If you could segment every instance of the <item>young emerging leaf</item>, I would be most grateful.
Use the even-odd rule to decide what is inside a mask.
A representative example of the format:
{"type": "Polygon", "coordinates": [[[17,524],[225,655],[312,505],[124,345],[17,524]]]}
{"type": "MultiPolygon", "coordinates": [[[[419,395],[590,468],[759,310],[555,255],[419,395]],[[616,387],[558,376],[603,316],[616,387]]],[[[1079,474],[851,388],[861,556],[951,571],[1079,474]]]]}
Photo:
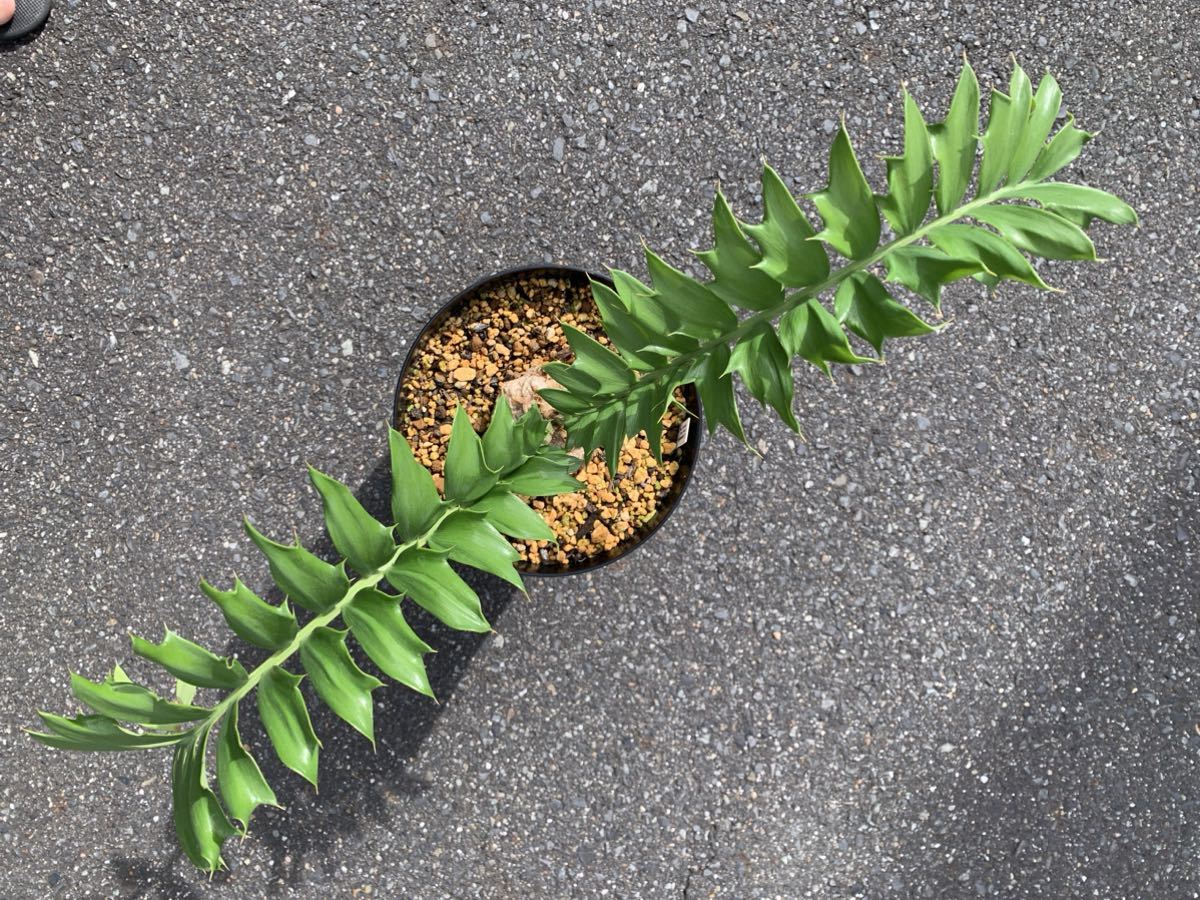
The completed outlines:
{"type": "Polygon", "coordinates": [[[388,571],[387,580],[398,590],[410,596],[417,603],[452,629],[482,633],[491,632],[491,627],[484,617],[478,596],[446,562],[446,553],[422,548],[414,548],[405,552],[388,571]]]}
{"type": "Polygon", "coordinates": [[[268,671],[259,684],[257,699],[260,719],[281,762],[317,787],[319,751],[321,743],[314,733],[306,704],[299,689],[303,676],[294,675],[277,665],[268,671]]]}
{"type": "Polygon", "coordinates": [[[189,683],[177,677],[175,680],[175,702],[186,705],[192,705],[197,691],[197,686],[189,683]]]}
{"type": "Polygon", "coordinates": [[[234,703],[223,720],[217,746],[218,789],[231,817],[241,823],[241,829],[244,834],[254,810],[259,805],[279,806],[275,794],[264,778],[257,763],[242,744],[238,729],[238,704],[234,703]]]}
{"type": "Polygon", "coordinates": [[[372,692],[383,684],[378,679],[362,671],[351,658],[345,643],[347,631],[324,627],[313,629],[310,637],[300,648],[300,659],[317,693],[333,712],[362,734],[374,745],[372,692]]]}
{"type": "Polygon", "coordinates": [[[430,697],[434,697],[422,656],[434,651],[413,631],[404,618],[400,606],[402,598],[388,595],[374,589],[359,591],[345,610],[343,616],[355,638],[372,662],[388,676],[418,692],[430,697]]]}
{"type": "Polygon", "coordinates": [[[332,565],[318,558],[300,545],[298,541],[290,545],[280,544],[259,533],[247,519],[244,523],[244,528],[251,539],[267,558],[272,577],[278,587],[295,602],[309,610],[318,613],[329,609],[345,594],[350,582],[345,573],[344,564],[332,565]]]}
{"type": "Polygon", "coordinates": [[[153,644],[135,635],[131,635],[133,650],[137,655],[157,663],[177,678],[191,685],[230,691],[247,681],[247,672],[236,659],[219,657],[197,644],[181,637],[169,629],[164,629],[164,637],[160,644],[153,644]]]}
{"type": "Polygon", "coordinates": [[[326,526],[333,544],[358,572],[367,573],[386,564],[395,550],[391,529],[379,522],[365,510],[346,485],[309,466],[309,476],[321,496],[326,526]]]}
{"type": "Polygon", "coordinates": [[[517,424],[507,398],[502,395],[495,404],[490,422],[482,438],[482,446],[484,463],[487,469],[498,473],[507,471],[519,464],[524,458],[523,448],[517,434],[517,424]]]}
{"type": "Polygon", "coordinates": [[[824,229],[814,237],[826,242],[845,257],[855,260],[865,259],[878,246],[881,230],[880,222],[873,194],[859,165],[843,121],[839,128],[830,151],[829,164],[829,179],[826,189],[810,195],[824,222],[824,229]]]}
{"type": "Polygon", "coordinates": [[[764,164],[762,173],[763,221],[756,225],[745,225],[746,231],[755,239],[762,251],[762,259],[753,266],[785,287],[804,287],[822,282],[829,274],[829,261],[825,249],[818,241],[812,240],[815,232],[777,172],[768,165],[764,164]]]}
{"type": "Polygon", "coordinates": [[[228,591],[221,591],[202,579],[200,585],[202,590],[221,610],[226,621],[235,634],[255,646],[270,650],[277,650],[287,645],[296,635],[298,628],[294,613],[290,610],[286,601],[279,606],[272,606],[264,601],[242,583],[240,579],[235,579],[234,588],[228,591]]]}
{"type": "Polygon", "coordinates": [[[549,422],[543,418],[536,404],[532,404],[516,422],[515,429],[515,437],[521,448],[521,458],[501,470],[500,475],[506,475],[523,463],[526,458],[536,455],[544,450],[549,429],[549,422]]]}

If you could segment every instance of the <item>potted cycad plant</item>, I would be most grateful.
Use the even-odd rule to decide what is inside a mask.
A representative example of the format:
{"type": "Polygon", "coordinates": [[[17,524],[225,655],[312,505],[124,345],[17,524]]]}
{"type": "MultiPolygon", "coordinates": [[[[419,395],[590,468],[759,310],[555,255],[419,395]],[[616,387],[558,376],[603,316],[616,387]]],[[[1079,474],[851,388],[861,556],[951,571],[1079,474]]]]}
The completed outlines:
{"type": "Polygon", "coordinates": [[[571,353],[542,367],[556,385],[537,388],[564,435],[547,444],[552,425],[534,405],[516,417],[500,394],[481,437],[463,404],[452,413],[436,482],[398,430],[391,431],[392,522],[383,524],[368,514],[344,485],[312,469],[338,562],[325,562],[297,544],[277,544],[246,523],[248,535],[266,557],[273,581],[289,600],[270,605],[239,581],[226,591],[201,583],[236,635],[270,654],[252,669],[168,631],[158,644],[134,637],[134,653],[160,665],[177,680],[174,700],[131,681],[119,666],[98,683],[73,674],[72,691],[92,712],[71,718],[40,712],[45,728],[31,735],[51,747],[74,750],[173,749],[173,814],[178,837],[191,862],[210,871],[223,865],[222,842],[246,829],[256,806],[277,801],[238,733],[239,705],[254,696],[266,734],[283,764],[316,784],[319,748],[299,685],[306,675],[320,699],[358,731],[373,740],[372,693],[382,682],[359,667],[346,646],[349,634],[378,670],[420,693],[431,693],[421,657],[431,649],[404,620],[405,604],[418,604],[452,629],[489,631],[475,594],[449,563],[481,568],[519,587],[518,552],[509,541],[549,541],[556,536],[537,500],[581,489],[576,469],[602,457],[610,473],[619,469],[619,447],[637,435],[656,436],[679,388],[694,384],[711,429],[721,426],[743,440],[732,376],[794,429],[792,359],[798,355],[828,374],[830,365],[869,362],[881,355],[886,341],[938,330],[894,297],[900,287],[938,311],[942,286],[969,276],[992,287],[1005,278],[1047,288],[1025,254],[1048,259],[1095,260],[1086,229],[1097,218],[1120,224],[1136,223],[1134,211],[1118,198],[1095,188],[1050,180],[1076,157],[1090,136],[1069,118],[1055,131],[1062,95],[1048,73],[1036,88],[1015,65],[1008,95],[993,90],[986,126],[978,137],[980,103],[976,77],[965,64],[945,120],[929,127],[906,91],[903,153],[887,159],[887,191],[876,196],[866,182],[843,125],[832,142],[827,186],[810,196],[822,223],[817,230],[772,168],[762,171],[763,214],[759,223],[740,222],[718,192],[713,216],[715,247],[698,255],[713,277],[698,281],[646,250],[649,284],[621,271],[591,287],[602,340],[568,324],[560,333],[571,353]],[[210,786],[204,758],[215,734],[217,791],[210,786]],[[865,342],[856,350],[847,332],[865,342]]]}

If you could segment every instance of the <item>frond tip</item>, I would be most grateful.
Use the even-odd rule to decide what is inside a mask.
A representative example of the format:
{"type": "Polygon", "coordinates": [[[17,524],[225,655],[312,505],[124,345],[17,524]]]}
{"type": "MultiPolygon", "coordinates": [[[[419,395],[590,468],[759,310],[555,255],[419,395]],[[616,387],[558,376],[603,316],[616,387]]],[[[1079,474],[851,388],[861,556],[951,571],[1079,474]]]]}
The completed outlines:
{"type": "Polygon", "coordinates": [[[970,276],[991,287],[1008,278],[1050,291],[1028,258],[1096,260],[1095,249],[1086,231],[1094,219],[1136,225],[1137,215],[1123,200],[1096,188],[1048,180],[1076,158],[1091,135],[1075,126],[1073,117],[1053,132],[1062,99],[1059,85],[1048,73],[1035,88],[1016,62],[1007,94],[992,90],[988,120],[980,127],[980,85],[966,60],[944,120],[928,124],[907,88],[903,91],[904,137],[902,154],[886,158],[887,191],[871,193],[843,122],[833,138],[826,187],[809,195],[821,218],[820,230],[814,228],[777,172],[763,163],[761,222],[739,221],[719,190],[713,208],[714,248],[695,254],[713,276],[705,282],[675,270],[647,248],[648,286],[626,272],[611,271],[613,286],[593,284],[593,294],[615,351],[588,346],[570,366],[555,362],[552,374],[564,387],[542,395],[562,415],[572,444],[588,451],[613,446],[638,432],[655,433],[667,399],[679,385],[695,383],[707,413],[709,431],[721,426],[745,441],[731,378],[735,372],[752,395],[794,429],[792,361],[797,355],[829,375],[831,363],[852,364],[869,360],[850,346],[848,332],[868,343],[881,360],[890,340],[940,331],[899,300],[900,288],[940,310],[942,287],[970,276]],[[892,238],[881,245],[881,217],[891,228],[892,238]],[[830,254],[844,263],[831,272],[830,254]],[[973,177],[978,187],[973,197],[966,196],[973,177]]]}
{"type": "Polygon", "coordinates": [[[516,495],[547,496],[582,487],[572,475],[580,461],[544,443],[548,425],[535,408],[516,420],[505,400],[501,399],[482,438],[460,409],[446,458],[447,499],[440,497],[430,472],[416,463],[408,444],[394,429],[388,434],[393,478],[392,523],[384,524],[369,514],[344,484],[310,467],[309,475],[322,500],[326,528],[341,558],[332,564],[305,550],[296,539],[288,545],[271,540],[246,521],[246,533],[266,557],[275,586],[310,615],[302,624],[287,603],[270,605],[238,580],[225,592],[202,580],[201,589],[218,606],[234,634],[271,654],[250,672],[237,659],[221,657],[168,629],[158,645],[133,636],[133,651],[177,678],[177,701],[168,700],[131,681],[119,665],[100,683],[72,674],[72,692],[94,713],[70,718],[39,712],[45,730],[28,732],[35,740],[57,749],[115,751],[173,747],[173,812],[179,842],[192,863],[211,872],[225,866],[221,847],[229,837],[245,832],[258,805],[278,806],[276,796],[238,732],[239,704],[253,693],[267,737],[281,763],[317,787],[321,745],[299,686],[306,677],[317,695],[335,714],[375,744],[372,694],[384,683],[355,663],[346,641],[351,637],[380,672],[432,699],[433,691],[422,658],[433,650],[404,619],[404,604],[414,602],[452,629],[489,632],[477,594],[450,566],[452,561],[490,572],[523,589],[513,563],[518,556],[501,533],[544,539],[547,524],[516,495]],[[216,789],[209,784],[205,753],[216,730],[216,789]],[[212,707],[191,703],[197,687],[224,694],[212,707]],[[392,595],[380,589],[385,581],[400,592],[392,595]],[[304,674],[288,671],[297,661],[304,674]]]}

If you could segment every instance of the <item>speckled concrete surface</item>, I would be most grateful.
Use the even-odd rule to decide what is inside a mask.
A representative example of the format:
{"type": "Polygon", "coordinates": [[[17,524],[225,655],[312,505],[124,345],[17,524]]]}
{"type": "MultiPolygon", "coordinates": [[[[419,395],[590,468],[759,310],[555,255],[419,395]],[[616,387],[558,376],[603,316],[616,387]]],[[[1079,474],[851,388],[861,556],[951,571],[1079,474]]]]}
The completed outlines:
{"type": "Polygon", "coordinates": [[[1199,377],[1198,159],[1200,26],[1186,0],[1073,2],[663,3],[127,3],[67,0],[39,41],[0,55],[0,707],[0,894],[6,897],[709,897],[1191,897],[1200,892],[1199,377]],[[356,484],[375,485],[393,378],[408,341],[443,298],[492,268],[541,259],[636,267],[640,236],[678,261],[703,240],[715,183],[748,215],[763,154],[806,191],[821,185],[829,130],[843,111],[873,178],[899,139],[901,79],[928,109],[942,109],[964,48],[987,86],[1005,78],[1011,52],[1033,73],[1051,66],[1085,127],[1103,129],[1076,174],[1135,203],[1143,228],[1097,231],[1105,266],[1048,266],[1063,293],[952,291],[945,334],[896,347],[887,366],[840,373],[834,385],[800,371],[798,410],[808,444],[746,406],[760,461],[724,438],[711,442],[695,491],[649,551],[589,578],[536,584],[528,601],[487,589],[501,635],[479,643],[437,635],[438,708],[394,688],[381,693],[379,753],[321,712],[316,724],[326,743],[320,797],[270,763],[287,811],[261,812],[249,839],[228,849],[232,870],[208,882],[173,849],[165,755],[79,756],[42,751],[20,733],[38,707],[68,709],[67,669],[95,676],[128,653],[127,632],[218,633],[219,614],[194,590],[197,576],[267,578],[238,529],[240,514],[316,541],[320,515],[301,468],[309,460],[356,484]]]}

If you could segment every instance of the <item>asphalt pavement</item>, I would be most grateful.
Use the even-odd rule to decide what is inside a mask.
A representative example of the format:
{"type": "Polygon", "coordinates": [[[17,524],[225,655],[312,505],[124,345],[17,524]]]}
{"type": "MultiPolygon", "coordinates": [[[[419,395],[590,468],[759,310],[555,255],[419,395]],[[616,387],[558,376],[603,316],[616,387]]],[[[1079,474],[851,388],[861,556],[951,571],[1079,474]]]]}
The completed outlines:
{"type": "Polygon", "coordinates": [[[1182,898],[1200,896],[1200,299],[1200,22],[1188,0],[788,2],[243,2],[204,4],[64,0],[38,40],[0,53],[0,679],[0,897],[1182,898]],[[947,292],[945,333],[894,345],[886,365],[839,372],[832,383],[797,365],[801,441],[747,400],[743,413],[759,458],[725,436],[711,441],[684,505],[647,548],[595,575],[534,582],[528,599],[482,585],[499,633],[482,640],[433,632],[438,706],[394,686],[377,693],[378,751],[322,710],[314,718],[325,745],[319,796],[272,760],[250,715],[244,729],[288,808],[260,811],[248,839],[228,845],[229,870],[210,880],[182,859],[172,835],[167,754],[79,755],[46,751],[23,735],[37,708],[69,710],[68,669],[94,677],[130,655],[129,632],[156,637],[162,625],[225,645],[220,613],[196,591],[199,576],[267,589],[267,571],[239,529],[245,513],[269,533],[321,541],[319,505],[304,476],[308,461],[371,495],[379,489],[390,392],[409,341],[444,299],[489,271],[540,259],[639,271],[642,238],[678,265],[708,240],[708,211],[716,184],[751,218],[763,156],[804,192],[822,187],[829,136],[843,113],[873,183],[900,142],[902,81],[933,118],[943,111],[965,50],[986,88],[1006,84],[1011,53],[1034,75],[1049,66],[1083,127],[1101,131],[1071,174],[1128,199],[1143,218],[1139,230],[1095,226],[1102,265],[1046,265],[1054,296],[1007,284],[994,297],[974,283],[947,292]]]}

